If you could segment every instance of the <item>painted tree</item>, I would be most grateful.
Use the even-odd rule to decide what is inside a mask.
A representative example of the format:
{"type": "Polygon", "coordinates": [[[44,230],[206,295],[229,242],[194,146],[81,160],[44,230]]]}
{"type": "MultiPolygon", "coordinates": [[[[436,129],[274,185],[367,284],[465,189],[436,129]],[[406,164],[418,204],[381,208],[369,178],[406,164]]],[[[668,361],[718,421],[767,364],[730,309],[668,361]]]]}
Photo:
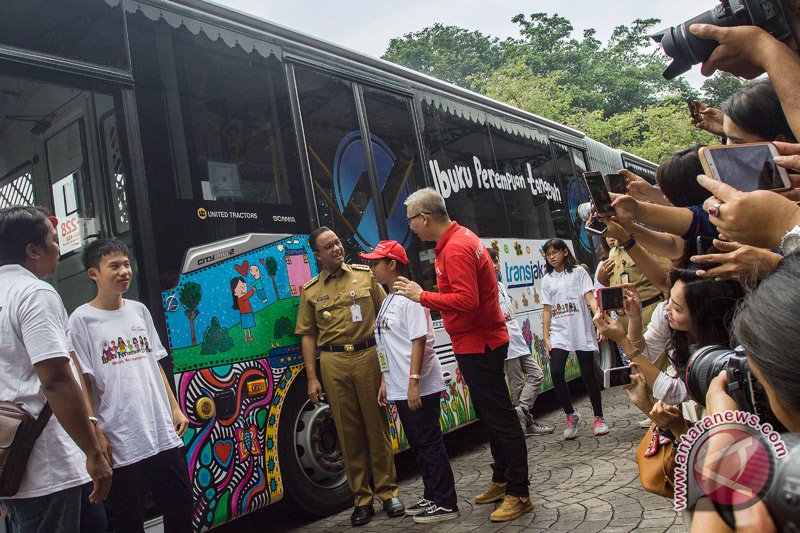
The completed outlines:
{"type": "Polygon", "coordinates": [[[267,257],[264,264],[268,274],[271,278],[276,299],[277,301],[279,298],[275,278],[277,273],[278,267],[276,260],[272,257],[267,257]]]}
{"type": "Polygon", "coordinates": [[[192,346],[197,346],[194,322],[199,313],[197,309],[202,297],[202,287],[198,284],[194,282],[187,282],[182,287],[179,294],[179,301],[184,308],[186,316],[189,320],[192,346]]]}

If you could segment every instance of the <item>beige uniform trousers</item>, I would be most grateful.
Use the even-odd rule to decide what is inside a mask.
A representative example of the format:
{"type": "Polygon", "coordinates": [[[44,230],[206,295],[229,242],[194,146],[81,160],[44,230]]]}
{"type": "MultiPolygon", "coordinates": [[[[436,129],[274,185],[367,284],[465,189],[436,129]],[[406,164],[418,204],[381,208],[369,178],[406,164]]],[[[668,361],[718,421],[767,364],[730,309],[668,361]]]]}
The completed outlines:
{"type": "Polygon", "coordinates": [[[398,495],[398,491],[392,446],[386,409],[377,404],[377,396],[381,380],[381,375],[376,351],[374,347],[357,352],[322,352],[320,358],[321,377],[325,395],[331,409],[343,455],[348,484],[355,497],[355,505],[372,505],[373,493],[370,484],[370,466],[377,495],[382,501],[398,495]]]}

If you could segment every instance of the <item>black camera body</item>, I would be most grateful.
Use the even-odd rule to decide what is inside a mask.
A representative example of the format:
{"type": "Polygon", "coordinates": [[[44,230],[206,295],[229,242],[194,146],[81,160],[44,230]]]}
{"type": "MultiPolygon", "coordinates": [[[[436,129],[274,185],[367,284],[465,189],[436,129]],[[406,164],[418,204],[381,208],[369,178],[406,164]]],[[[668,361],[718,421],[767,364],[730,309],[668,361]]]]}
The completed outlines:
{"type": "Polygon", "coordinates": [[[760,27],[781,41],[792,35],[796,37],[790,0],[721,0],[720,4],[712,9],[676,26],[659,31],[651,37],[663,47],[665,54],[674,59],[663,73],[664,78],[671,79],[689,70],[693,64],[703,63],[718,45],[717,41],[701,39],[690,32],[689,27],[696,22],[726,27],[752,25],[760,27]]]}
{"type": "Polygon", "coordinates": [[[705,397],[711,381],[722,371],[726,369],[728,376],[728,383],[727,392],[735,401],[739,410],[758,415],[761,421],[770,423],[777,432],[783,432],[787,430],[775,416],[770,407],[767,395],[763,387],[750,370],[743,347],[739,346],[732,350],[721,346],[706,346],[695,351],[688,362],[686,372],[686,383],[689,393],[696,402],[705,406],[705,397]]]}

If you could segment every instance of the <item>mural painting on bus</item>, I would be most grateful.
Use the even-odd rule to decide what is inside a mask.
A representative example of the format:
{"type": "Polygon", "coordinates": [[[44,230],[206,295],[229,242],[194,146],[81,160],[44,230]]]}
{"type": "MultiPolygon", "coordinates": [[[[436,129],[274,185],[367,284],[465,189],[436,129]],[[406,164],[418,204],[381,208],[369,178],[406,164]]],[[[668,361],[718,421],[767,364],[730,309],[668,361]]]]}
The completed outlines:
{"type": "Polygon", "coordinates": [[[293,333],[302,285],[316,274],[316,265],[306,237],[296,236],[284,239],[180,276],[176,289],[162,293],[167,320],[168,339],[172,354],[179,402],[191,424],[184,438],[195,505],[193,524],[196,530],[203,530],[277,501],[283,494],[277,447],[279,417],[285,395],[302,366],[301,343],[293,333]]]}
{"type": "MultiPolygon", "coordinates": [[[[345,215],[345,211],[352,198],[353,194],[360,190],[364,177],[369,175],[361,131],[353,131],[344,136],[337,147],[332,168],[334,188],[335,208],[341,217],[348,217],[347,224],[355,227],[354,238],[366,250],[370,250],[376,246],[380,240],[374,204],[371,197],[359,220],[351,221],[352,213],[345,215]]],[[[405,199],[413,192],[409,178],[412,173],[414,157],[396,153],[377,135],[371,134],[371,146],[380,189],[379,194],[386,198],[383,192],[391,176],[403,176],[402,185],[398,191],[393,190],[391,195],[392,203],[385,205],[387,226],[389,239],[398,241],[406,248],[411,241],[412,234],[406,219],[405,199]]]]}
{"type": "MultiPolygon", "coordinates": [[[[547,240],[501,239],[482,239],[486,247],[498,249],[500,260],[500,276],[507,289],[512,302],[516,319],[520,324],[524,339],[543,371],[544,377],[541,387],[543,391],[552,388],[552,379],[549,367],[549,360],[545,354],[542,326],[543,305],[540,297],[542,280],[545,274],[545,260],[542,254],[542,247],[547,240]]],[[[568,360],[565,372],[567,380],[577,378],[580,373],[576,358],[573,354],[568,360]]],[[[567,242],[568,247],[575,252],[572,242],[567,242]]]]}

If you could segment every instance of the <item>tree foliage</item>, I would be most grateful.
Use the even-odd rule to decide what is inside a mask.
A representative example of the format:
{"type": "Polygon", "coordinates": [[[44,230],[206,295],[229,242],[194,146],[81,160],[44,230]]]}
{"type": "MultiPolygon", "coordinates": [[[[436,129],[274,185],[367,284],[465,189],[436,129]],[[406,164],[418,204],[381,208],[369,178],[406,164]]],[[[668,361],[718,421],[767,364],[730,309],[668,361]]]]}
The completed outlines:
{"type": "Polygon", "coordinates": [[[707,80],[699,92],[682,79],[667,81],[661,75],[667,63],[662,53],[649,37],[659,19],[637,19],[627,25],[617,26],[606,44],[599,40],[594,29],[586,29],[580,37],[575,37],[573,23],[558,14],[534,13],[527,17],[521,14],[510,20],[519,27],[519,37],[502,40],[474,31],[438,24],[391,41],[384,58],[459,85],[520,108],[584,131],[594,139],[657,162],[675,151],[693,144],[715,142],[713,137],[691,127],[685,97],[698,98],[712,106],[719,106],[742,82],[729,75],[717,75],[707,80]]]}

